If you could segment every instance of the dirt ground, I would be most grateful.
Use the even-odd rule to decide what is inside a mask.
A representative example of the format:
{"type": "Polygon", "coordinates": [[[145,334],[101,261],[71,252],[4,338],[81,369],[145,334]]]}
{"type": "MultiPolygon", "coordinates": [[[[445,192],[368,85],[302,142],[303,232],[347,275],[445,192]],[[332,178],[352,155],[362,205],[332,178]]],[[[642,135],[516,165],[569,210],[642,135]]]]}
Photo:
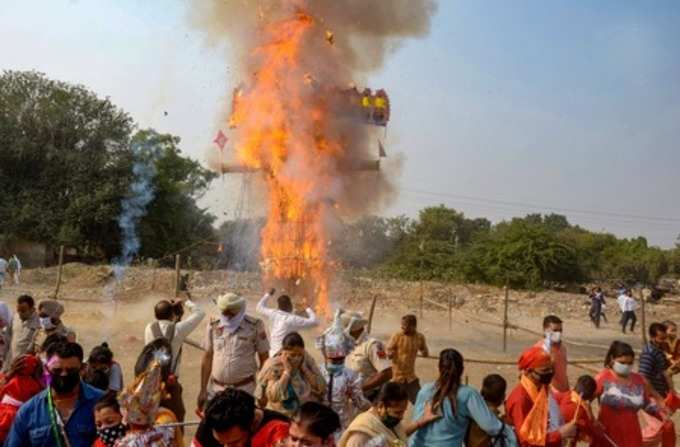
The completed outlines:
{"type": "MultiPolygon", "coordinates": [[[[66,308],[64,323],[75,330],[87,354],[92,347],[104,341],[109,343],[124,371],[127,383],[131,380],[134,363],[143,346],[144,327],[153,319],[153,306],[158,300],[173,298],[173,270],[141,267],[129,268],[121,284],[113,284],[109,268],[67,264],[64,268],[63,282],[59,294],[66,308]]],[[[508,330],[507,353],[502,350],[502,328],[493,325],[501,322],[503,317],[503,291],[492,287],[427,283],[422,288],[424,297],[442,304],[438,306],[427,303],[418,329],[425,334],[432,355],[436,356],[441,349],[452,347],[471,359],[491,359],[515,361],[522,349],[538,340],[538,336],[522,331],[508,330]],[[450,330],[448,308],[449,296],[452,304],[452,317],[450,330]]],[[[640,328],[634,334],[622,335],[617,324],[619,318],[615,300],[611,298],[607,310],[609,323],[596,330],[589,321],[584,296],[565,293],[547,292],[538,294],[512,291],[510,295],[508,315],[511,323],[540,332],[542,317],[549,313],[558,314],[565,322],[565,337],[570,358],[603,358],[608,344],[617,339],[629,342],[636,348],[641,348],[640,328]]],[[[332,294],[334,305],[367,313],[373,296],[378,297],[373,326],[373,335],[386,341],[399,327],[399,319],[403,314],[411,312],[419,315],[421,286],[417,284],[346,276],[336,281],[332,294]]],[[[254,312],[255,304],[265,289],[257,275],[219,271],[192,272],[191,288],[194,299],[209,315],[217,314],[212,299],[227,291],[235,291],[247,297],[250,313],[254,312]]],[[[21,286],[7,286],[0,290],[0,299],[14,308],[16,297],[27,292],[38,300],[46,298],[55,292],[56,268],[25,270],[21,286]]],[[[184,350],[180,373],[187,410],[187,420],[192,420],[199,383],[201,350],[188,346],[184,350]]],[[[503,374],[511,387],[517,383],[517,369],[512,365],[491,365],[466,362],[465,377],[473,387],[479,387],[484,376],[491,373],[503,374]]],[[[660,303],[647,305],[647,322],[680,318],[680,298],[666,296],[660,303]]],[[[436,360],[418,359],[417,370],[423,384],[436,378],[436,360]]],[[[324,329],[318,326],[304,333],[310,352],[319,358],[312,339],[324,329]]],[[[202,343],[208,318],[189,338],[202,343]]],[[[569,374],[572,383],[579,375],[593,372],[570,365],[569,374]]],[[[595,364],[588,367],[599,370],[602,364],[595,364]]]]}

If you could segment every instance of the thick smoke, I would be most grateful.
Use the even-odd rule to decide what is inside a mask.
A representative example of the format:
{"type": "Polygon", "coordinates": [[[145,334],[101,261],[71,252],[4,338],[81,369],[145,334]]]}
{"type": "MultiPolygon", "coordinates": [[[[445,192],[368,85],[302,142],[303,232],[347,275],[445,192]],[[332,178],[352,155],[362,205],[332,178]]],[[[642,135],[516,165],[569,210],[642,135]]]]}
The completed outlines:
{"type": "MultiPolygon", "coordinates": [[[[341,220],[352,219],[374,212],[392,200],[395,190],[391,182],[399,174],[392,172],[358,172],[354,167],[359,163],[378,159],[378,140],[384,138],[383,129],[339,113],[343,106],[343,98],[339,93],[353,84],[361,85],[369,73],[381,67],[389,55],[404,38],[425,36],[429,31],[431,18],[436,11],[435,0],[252,0],[206,1],[192,3],[191,22],[204,31],[209,43],[224,47],[238,59],[230,61],[243,85],[244,102],[237,126],[230,136],[233,143],[234,163],[255,165],[273,173],[275,180],[267,179],[269,188],[291,184],[307,206],[321,205],[322,213],[313,232],[330,243],[341,227],[341,220]],[[281,51],[281,60],[272,60],[272,48],[294,41],[296,45],[281,51]],[[285,129],[285,156],[279,150],[280,141],[271,129],[285,129]],[[312,19],[308,24],[305,18],[300,23],[299,12],[312,19]],[[263,86],[276,91],[268,96],[263,86]],[[297,35],[303,22],[304,34],[297,35]],[[318,120],[320,114],[327,118],[318,120]]],[[[270,220],[294,205],[282,202],[269,202],[270,220]]],[[[225,128],[230,117],[223,116],[220,125],[225,128]]],[[[389,91],[390,86],[370,86],[375,90],[385,88],[389,91]]],[[[278,191],[275,196],[286,197],[278,191]]]]}
{"type": "Polygon", "coordinates": [[[208,0],[192,3],[191,22],[206,32],[209,42],[218,45],[229,43],[230,49],[235,49],[242,54],[251,49],[258,39],[258,30],[263,22],[276,20],[290,15],[298,10],[304,10],[321,21],[326,28],[334,33],[335,44],[342,53],[340,59],[355,75],[380,68],[391,51],[395,49],[404,38],[425,36],[429,33],[431,20],[437,9],[436,0],[256,0],[208,0]]]}

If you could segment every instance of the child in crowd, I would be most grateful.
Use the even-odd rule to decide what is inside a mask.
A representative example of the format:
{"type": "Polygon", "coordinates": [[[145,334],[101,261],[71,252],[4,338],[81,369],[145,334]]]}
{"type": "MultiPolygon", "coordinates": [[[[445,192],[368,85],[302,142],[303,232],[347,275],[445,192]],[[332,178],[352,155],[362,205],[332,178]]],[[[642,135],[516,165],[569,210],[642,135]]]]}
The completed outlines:
{"type": "Polygon", "coordinates": [[[119,392],[123,390],[123,375],[121,366],[114,360],[114,355],[107,343],[102,343],[102,344],[92,349],[88,359],[88,369],[101,371],[107,375],[108,379],[107,389],[112,391],[119,392]]]}
{"type": "Polygon", "coordinates": [[[43,387],[41,378],[42,374],[41,361],[35,356],[27,355],[17,359],[13,365],[12,369],[6,378],[6,384],[0,390],[0,445],[4,442],[8,434],[12,424],[21,405],[30,399],[41,391],[43,387]]]}
{"type": "Polygon", "coordinates": [[[357,373],[345,367],[345,358],[351,351],[353,347],[353,340],[345,332],[340,319],[342,311],[338,311],[332,324],[317,341],[317,343],[325,357],[325,365],[320,369],[327,386],[322,402],[336,412],[340,416],[341,428],[340,435],[349,425],[356,415],[369,409],[372,404],[364,397],[360,379],[357,373]]]}
{"type": "MultiPolygon", "coordinates": [[[[490,410],[502,420],[500,409],[504,402],[506,396],[507,384],[504,378],[497,374],[492,374],[485,377],[482,385],[481,394],[490,410]]],[[[475,421],[471,421],[465,445],[468,447],[490,447],[495,445],[493,438],[483,431],[475,421]]]]}
{"type": "Polygon", "coordinates": [[[592,442],[596,445],[607,445],[608,441],[604,440],[602,426],[596,421],[591,408],[591,403],[597,395],[597,384],[594,378],[589,375],[584,375],[579,377],[573,390],[569,391],[558,396],[561,411],[563,415],[565,422],[575,421],[579,431],[578,441],[588,443],[592,442]]]}
{"type": "Polygon", "coordinates": [[[162,369],[167,369],[170,359],[168,351],[157,351],[145,370],[137,375],[134,383],[121,394],[121,408],[123,416],[123,422],[127,424],[128,430],[125,436],[118,441],[115,447],[179,447],[183,445],[182,439],[178,436],[181,432],[173,428],[156,426],[157,424],[176,423],[177,420],[172,413],[165,409],[161,408],[161,401],[165,393],[162,369]]]}
{"type": "Polygon", "coordinates": [[[126,428],[122,421],[123,417],[121,413],[120,406],[116,398],[116,392],[108,392],[99,400],[95,406],[95,420],[97,431],[97,439],[92,447],[114,447],[117,441],[125,436],[126,428]]]}

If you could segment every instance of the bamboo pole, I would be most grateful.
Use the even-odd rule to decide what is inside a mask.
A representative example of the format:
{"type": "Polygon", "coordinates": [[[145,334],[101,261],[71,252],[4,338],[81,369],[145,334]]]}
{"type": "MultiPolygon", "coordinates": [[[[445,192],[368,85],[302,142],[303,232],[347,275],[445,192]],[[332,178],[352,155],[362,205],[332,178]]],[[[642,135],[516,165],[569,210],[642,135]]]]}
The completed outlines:
{"type": "Polygon", "coordinates": [[[503,352],[507,352],[507,339],[508,319],[508,315],[509,293],[509,288],[506,282],[504,293],[504,306],[503,329],[503,352]]]}
{"type": "Polygon", "coordinates": [[[54,298],[56,300],[58,300],[62,278],[63,270],[64,247],[65,245],[60,246],[59,254],[58,267],[58,271],[55,289],[54,298]]]}
{"type": "Polygon", "coordinates": [[[377,298],[377,295],[373,295],[373,297],[369,312],[369,315],[367,327],[367,333],[370,334],[372,329],[372,325],[377,298]]]}
{"type": "Polygon", "coordinates": [[[647,344],[647,336],[646,313],[646,302],[643,290],[644,290],[644,285],[640,292],[641,306],[641,330],[643,347],[647,344]]]}
{"type": "Polygon", "coordinates": [[[448,315],[449,331],[452,331],[453,307],[452,297],[449,294],[448,301],[448,315]]]}
{"type": "Polygon", "coordinates": [[[181,273],[181,256],[182,255],[178,254],[175,257],[175,297],[179,296],[180,289],[181,273]]]}

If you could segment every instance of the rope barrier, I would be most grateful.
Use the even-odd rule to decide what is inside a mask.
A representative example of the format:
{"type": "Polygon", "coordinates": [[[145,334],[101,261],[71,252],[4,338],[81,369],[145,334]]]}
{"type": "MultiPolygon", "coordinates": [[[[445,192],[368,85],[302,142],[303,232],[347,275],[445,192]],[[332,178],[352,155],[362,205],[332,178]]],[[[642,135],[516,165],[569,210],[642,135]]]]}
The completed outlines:
{"type": "MultiPolygon", "coordinates": [[[[517,364],[517,360],[494,359],[490,359],[470,358],[463,355],[464,361],[466,363],[484,364],[499,365],[511,365],[513,366],[517,364]]],[[[588,359],[583,359],[569,360],[567,363],[574,366],[579,366],[585,364],[602,364],[603,360],[598,358],[592,358],[588,359]]],[[[439,360],[439,357],[433,356],[422,357],[431,360],[439,360]]]]}

